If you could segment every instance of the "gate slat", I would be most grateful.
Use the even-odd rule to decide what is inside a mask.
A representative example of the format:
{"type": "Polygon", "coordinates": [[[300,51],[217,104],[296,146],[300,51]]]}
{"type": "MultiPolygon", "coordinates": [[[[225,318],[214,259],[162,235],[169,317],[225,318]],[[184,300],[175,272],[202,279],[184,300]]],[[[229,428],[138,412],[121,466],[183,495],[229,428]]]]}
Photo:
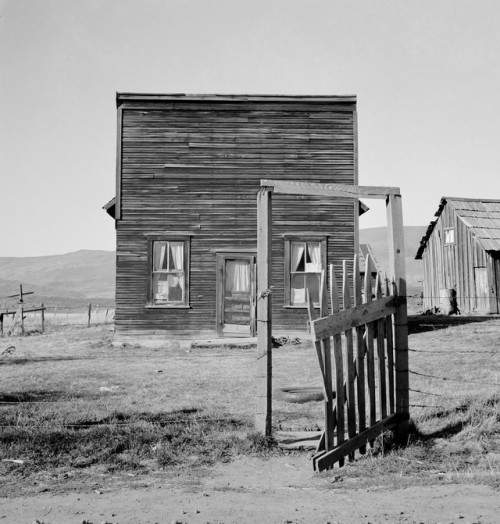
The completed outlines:
{"type": "MultiPolygon", "coordinates": [[[[357,392],[358,422],[359,432],[362,433],[366,428],[365,386],[365,353],[366,349],[363,337],[364,331],[364,327],[356,327],[356,356],[357,392]]],[[[362,305],[362,293],[359,263],[359,258],[356,254],[354,258],[353,276],[354,298],[354,306],[362,305]]],[[[366,446],[362,445],[359,450],[363,455],[366,451],[366,446]]]]}
{"type": "MultiPolygon", "coordinates": [[[[372,426],[376,423],[376,400],[375,379],[374,356],[374,326],[372,322],[366,324],[367,367],[367,376],[370,402],[369,411],[369,425],[372,426]]],[[[371,275],[370,270],[370,256],[367,254],[366,261],[364,287],[364,299],[365,303],[370,303],[372,299],[371,275]]]]}
{"type": "MultiPolygon", "coordinates": [[[[393,319],[392,315],[386,317],[385,321],[386,325],[387,360],[388,379],[389,401],[389,408],[391,414],[395,412],[395,397],[394,376],[393,331],[393,319]]],[[[387,297],[392,294],[387,277],[386,278],[385,293],[387,297]]]]}
{"type": "MultiPolygon", "coordinates": [[[[385,319],[380,319],[377,323],[377,350],[379,369],[379,397],[380,415],[383,420],[387,415],[387,399],[386,376],[385,368],[386,364],[385,353],[385,319]]],[[[380,273],[377,274],[375,290],[376,291],[375,295],[377,300],[382,299],[382,293],[380,273]]]]}
{"type": "Polygon", "coordinates": [[[364,445],[369,441],[372,441],[385,430],[391,429],[398,425],[405,417],[403,414],[395,413],[371,426],[363,432],[356,435],[354,438],[347,441],[342,445],[327,453],[322,454],[315,462],[315,468],[320,472],[329,468],[347,454],[364,445]]]}
{"type": "MultiPolygon", "coordinates": [[[[355,389],[354,385],[355,379],[353,341],[353,334],[352,329],[348,329],[345,333],[346,341],[346,361],[347,373],[346,380],[347,386],[346,390],[347,396],[347,408],[348,434],[349,438],[353,438],[356,434],[356,417],[355,394],[355,389]]],[[[347,264],[345,260],[343,262],[343,306],[344,310],[351,308],[351,291],[349,287],[347,264]]],[[[349,456],[349,460],[354,460],[354,451],[349,456]]]]}
{"type": "MultiPolygon", "coordinates": [[[[336,334],[333,338],[335,369],[336,402],[337,440],[336,445],[338,446],[344,442],[345,438],[345,420],[344,405],[345,401],[344,386],[343,355],[341,334],[336,334]]],[[[332,314],[340,312],[339,301],[339,294],[333,265],[330,265],[330,290],[332,310],[332,314]]],[[[343,466],[344,462],[343,458],[339,460],[339,466],[343,466]]],[[[326,295],[326,286],[324,286],[321,291],[326,295]]]]}
{"type": "MultiPolygon", "coordinates": [[[[327,391],[325,371],[323,358],[322,353],[321,345],[320,341],[315,341],[314,344],[316,351],[317,356],[322,378],[323,388],[323,392],[325,403],[327,398],[327,391]]],[[[309,289],[306,289],[307,302],[308,308],[309,323],[316,319],[316,313],[314,307],[313,301],[309,292],[309,289]]],[[[323,452],[325,451],[325,429],[323,431],[320,438],[316,448],[316,453],[323,452]]]]}
{"type": "MultiPolygon", "coordinates": [[[[328,451],[332,449],[334,445],[333,437],[335,422],[333,408],[332,375],[331,350],[330,338],[326,338],[321,341],[321,346],[325,375],[325,389],[326,393],[325,404],[325,450],[328,451]]],[[[326,274],[323,270],[321,276],[320,301],[320,316],[328,316],[328,300],[326,282],[326,274]]],[[[337,422],[339,419],[337,409],[337,422]]]]}

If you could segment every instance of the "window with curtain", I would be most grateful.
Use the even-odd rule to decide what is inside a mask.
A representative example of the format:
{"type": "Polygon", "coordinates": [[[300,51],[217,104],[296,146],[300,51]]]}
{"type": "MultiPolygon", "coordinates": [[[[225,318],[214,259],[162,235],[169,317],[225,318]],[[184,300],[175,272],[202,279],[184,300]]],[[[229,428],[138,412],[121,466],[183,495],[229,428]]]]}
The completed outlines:
{"type": "Polygon", "coordinates": [[[307,295],[306,290],[308,289],[314,303],[319,305],[319,294],[321,273],[326,265],[326,238],[316,239],[294,239],[286,238],[285,259],[285,305],[292,306],[300,306],[305,307],[307,304],[307,295]]]}
{"type": "Polygon", "coordinates": [[[187,305],[187,292],[186,288],[187,270],[187,242],[180,240],[176,241],[158,240],[152,240],[151,273],[151,303],[154,305],[187,305]]]}

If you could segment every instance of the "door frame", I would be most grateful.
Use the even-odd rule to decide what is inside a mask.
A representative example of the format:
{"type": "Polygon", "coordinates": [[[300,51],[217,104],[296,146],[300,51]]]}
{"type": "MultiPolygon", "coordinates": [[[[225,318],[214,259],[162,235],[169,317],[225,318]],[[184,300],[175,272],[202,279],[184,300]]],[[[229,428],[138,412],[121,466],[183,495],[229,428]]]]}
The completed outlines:
{"type": "Polygon", "coordinates": [[[249,251],[225,251],[216,253],[216,328],[218,336],[228,336],[251,337],[256,336],[256,291],[257,287],[256,258],[256,253],[249,251]],[[244,259],[249,261],[250,265],[250,316],[248,333],[245,333],[228,335],[224,333],[224,326],[225,272],[225,264],[227,260],[237,260],[244,259]]]}

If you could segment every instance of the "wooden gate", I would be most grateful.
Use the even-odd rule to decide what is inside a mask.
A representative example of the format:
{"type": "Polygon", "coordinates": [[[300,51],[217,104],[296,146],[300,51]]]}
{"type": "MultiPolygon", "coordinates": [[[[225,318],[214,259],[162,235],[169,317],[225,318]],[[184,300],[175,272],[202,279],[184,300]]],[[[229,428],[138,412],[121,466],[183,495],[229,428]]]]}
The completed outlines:
{"type": "Polygon", "coordinates": [[[345,455],[353,460],[356,449],[365,454],[367,442],[373,444],[374,439],[384,431],[395,427],[408,416],[396,412],[395,392],[393,316],[396,312],[397,298],[393,292],[395,286],[386,279],[382,286],[380,274],[376,278],[374,289],[369,267],[370,262],[367,256],[364,284],[360,280],[359,262],[356,255],[353,266],[352,289],[349,283],[346,260],[343,266],[342,293],[342,304],[340,304],[336,277],[331,264],[329,279],[331,312],[329,312],[326,276],[322,274],[320,300],[320,318],[317,318],[311,299],[309,305],[310,330],[317,354],[324,385],[325,407],[325,428],[313,460],[314,469],[321,471],[337,463],[342,467],[345,455]],[[333,344],[333,362],[331,353],[333,344]],[[333,406],[333,397],[337,400],[333,406]]]}
{"type": "MultiPolygon", "coordinates": [[[[272,284],[271,279],[272,245],[272,194],[305,195],[347,199],[354,199],[354,205],[358,205],[358,199],[384,199],[386,203],[389,262],[388,267],[393,283],[393,296],[386,290],[383,297],[381,280],[376,286],[375,300],[371,301],[371,294],[367,289],[365,302],[361,302],[358,284],[353,295],[354,307],[349,303],[351,292],[342,293],[346,300],[341,311],[337,299],[333,299],[332,314],[328,312],[326,286],[326,279],[323,275],[321,318],[310,321],[313,338],[320,355],[320,365],[324,378],[326,401],[325,416],[328,428],[315,460],[316,469],[325,469],[337,462],[341,463],[346,454],[352,456],[356,449],[363,451],[367,442],[371,442],[385,428],[396,426],[397,441],[406,442],[409,429],[409,391],[407,310],[402,200],[399,188],[368,186],[351,186],[336,184],[321,184],[298,181],[261,180],[261,189],[257,196],[257,268],[258,272],[257,317],[256,430],[269,437],[272,433],[272,284]],[[380,400],[378,409],[375,401],[365,403],[361,385],[366,381],[356,376],[366,373],[369,400],[377,395],[376,378],[382,376],[383,387],[378,388],[380,400]],[[331,338],[333,338],[336,383],[340,384],[335,411],[332,402],[331,338]],[[357,406],[359,420],[356,426],[352,421],[356,412],[353,389],[360,387],[357,406]],[[378,351],[382,352],[381,363],[394,359],[394,366],[376,367],[378,351]],[[347,398],[347,420],[349,440],[345,444],[344,404],[347,398]],[[343,332],[346,346],[345,367],[341,347],[343,332]],[[346,355],[354,352],[354,339],[359,362],[346,355]],[[369,407],[367,424],[366,415],[359,417],[359,410],[366,410],[365,405],[369,407]],[[334,440],[334,428],[339,425],[336,444],[334,440]],[[348,380],[344,380],[344,366],[347,371],[348,380]]],[[[332,295],[338,296],[336,285],[332,285],[332,295]]],[[[353,279],[360,273],[355,269],[353,279]]]]}

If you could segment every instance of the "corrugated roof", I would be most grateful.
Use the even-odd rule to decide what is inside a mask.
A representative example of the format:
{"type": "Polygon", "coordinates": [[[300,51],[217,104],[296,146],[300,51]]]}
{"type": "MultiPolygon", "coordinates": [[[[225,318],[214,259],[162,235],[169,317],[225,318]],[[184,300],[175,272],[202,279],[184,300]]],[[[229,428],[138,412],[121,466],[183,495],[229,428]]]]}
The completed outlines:
{"type": "MultiPolygon", "coordinates": [[[[447,203],[452,208],[457,216],[467,227],[481,247],[487,251],[500,251],[500,200],[484,199],[471,199],[448,197],[443,197],[435,216],[439,217],[447,203]]],[[[427,242],[438,220],[432,221],[420,243],[415,259],[421,259],[427,245],[427,242]]]]}

